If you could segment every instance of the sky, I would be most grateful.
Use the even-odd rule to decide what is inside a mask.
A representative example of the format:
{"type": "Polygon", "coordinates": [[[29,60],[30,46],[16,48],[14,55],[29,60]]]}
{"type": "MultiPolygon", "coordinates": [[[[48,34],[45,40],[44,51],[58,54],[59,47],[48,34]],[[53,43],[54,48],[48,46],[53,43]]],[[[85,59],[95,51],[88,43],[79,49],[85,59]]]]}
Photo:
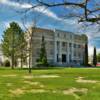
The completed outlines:
{"type": "MultiPolygon", "coordinates": [[[[66,16],[68,12],[73,12],[78,13],[76,12],[82,13],[83,11],[78,9],[76,10],[69,9],[68,7],[59,7],[47,8],[43,6],[39,6],[35,8],[33,9],[35,10],[30,10],[26,15],[23,12],[31,7],[36,4],[36,1],[34,0],[29,0],[32,2],[27,2],[27,0],[21,0],[24,2],[20,3],[15,1],[17,0],[0,0],[0,41],[1,41],[4,30],[8,27],[9,27],[9,23],[13,21],[17,22],[24,30],[23,21],[25,21],[25,25],[28,27],[32,25],[34,20],[36,21],[36,25],[39,27],[50,29],[58,29],[67,31],[72,32],[78,34],[86,34],[88,36],[89,42],[89,55],[92,55],[93,53],[93,47],[96,46],[97,50],[97,52],[100,52],[100,29],[99,25],[95,24],[88,26],[87,26],[82,23],[78,23],[78,19],[75,17],[71,18],[67,16],[66,18],[64,17],[66,13],[66,16]]],[[[46,0],[49,2],[62,2],[62,0],[46,0]]],[[[69,0],[73,2],[79,1],[79,2],[83,0],[69,0]]],[[[93,3],[92,3],[89,5],[92,10],[93,7],[93,3]]],[[[99,2],[100,4],[100,0],[95,0],[99,2]]]]}

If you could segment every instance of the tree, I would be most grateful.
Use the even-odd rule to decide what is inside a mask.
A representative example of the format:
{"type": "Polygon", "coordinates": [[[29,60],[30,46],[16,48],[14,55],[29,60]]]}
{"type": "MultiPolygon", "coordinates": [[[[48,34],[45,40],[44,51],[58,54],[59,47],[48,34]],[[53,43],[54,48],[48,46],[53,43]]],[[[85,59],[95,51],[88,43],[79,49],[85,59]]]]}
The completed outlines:
{"type": "Polygon", "coordinates": [[[42,41],[41,45],[40,54],[38,61],[39,64],[45,66],[47,66],[48,65],[46,52],[45,43],[45,39],[43,35],[42,37],[42,41]]]}
{"type": "Polygon", "coordinates": [[[17,49],[18,53],[18,57],[21,61],[20,60],[21,68],[23,67],[23,63],[26,62],[27,54],[27,49],[26,51],[27,47],[27,43],[25,37],[25,33],[22,31],[20,34],[19,41],[18,39],[19,43],[20,43],[18,49],[17,47],[18,51],[17,49]]]}
{"type": "Polygon", "coordinates": [[[35,30],[36,26],[35,28],[35,23],[31,29],[31,31],[32,32],[28,31],[29,37],[30,38],[29,41],[29,49],[28,47],[29,51],[29,73],[31,73],[31,70],[33,66],[33,46],[34,48],[33,43],[33,37],[35,30]]]}
{"type": "Polygon", "coordinates": [[[31,73],[33,66],[33,59],[34,61],[33,56],[33,54],[34,50],[33,52],[34,44],[33,45],[34,38],[33,40],[34,34],[36,31],[37,22],[39,21],[40,17],[40,15],[35,14],[35,15],[32,19],[32,24],[30,28],[26,26],[27,22],[27,20],[23,18],[22,22],[24,27],[26,31],[26,36],[25,37],[27,41],[27,52],[28,50],[27,54],[28,62],[29,62],[28,66],[29,68],[28,69],[29,73],[31,73]]]}
{"type": "Polygon", "coordinates": [[[100,52],[97,56],[97,61],[100,62],[100,52]]]}
{"type": "Polygon", "coordinates": [[[84,65],[87,66],[88,66],[88,44],[86,42],[85,46],[85,50],[84,54],[85,52],[84,57],[84,65]]]}
{"type": "Polygon", "coordinates": [[[96,51],[96,47],[94,47],[94,51],[93,58],[93,65],[95,65],[96,67],[97,61],[96,51]]]}
{"type": "Polygon", "coordinates": [[[43,5],[48,7],[63,6],[72,8],[73,11],[73,9],[76,10],[74,9],[79,10],[77,9],[83,10],[83,14],[73,13],[70,14],[73,16],[78,17],[81,19],[78,21],[84,22],[82,21],[92,22],[96,22],[100,24],[100,14],[98,13],[100,10],[100,1],[98,0],[94,1],[96,0],[83,0],[77,1],[79,0],[76,1],[72,0],[74,1],[66,0],[62,0],[64,1],[59,3],[59,1],[57,2],[58,1],[54,2],[47,2],[42,0],[38,0],[36,1],[43,5]],[[91,6],[93,6],[91,10],[90,4],[91,5],[92,4],[90,3],[95,3],[91,6]]]}
{"type": "MultiPolygon", "coordinates": [[[[55,7],[59,7],[59,9],[64,9],[67,11],[64,13],[62,13],[62,16],[69,17],[75,17],[79,18],[79,22],[90,22],[100,24],[100,12],[99,14],[100,10],[100,0],[55,0],[57,1],[53,0],[55,1],[50,0],[52,1],[48,0],[50,1],[42,0],[35,0],[37,1],[35,5],[32,4],[31,0],[28,0],[28,3],[32,5],[27,9],[26,8],[24,12],[26,12],[26,13],[30,11],[31,10],[35,10],[33,9],[37,7],[44,6],[46,8],[50,8],[50,7],[54,8],[55,7]],[[71,11],[68,11],[69,10],[71,11]]],[[[16,0],[19,2],[20,1],[21,5],[23,2],[23,0],[16,0]]]]}
{"type": "Polygon", "coordinates": [[[2,43],[2,49],[3,53],[6,57],[10,58],[12,63],[11,62],[12,66],[12,70],[14,67],[14,66],[16,66],[16,64],[19,52],[18,53],[19,47],[19,45],[22,43],[18,40],[20,40],[22,32],[23,32],[19,25],[15,22],[14,22],[10,23],[9,29],[8,27],[5,31],[4,31],[2,43]]]}

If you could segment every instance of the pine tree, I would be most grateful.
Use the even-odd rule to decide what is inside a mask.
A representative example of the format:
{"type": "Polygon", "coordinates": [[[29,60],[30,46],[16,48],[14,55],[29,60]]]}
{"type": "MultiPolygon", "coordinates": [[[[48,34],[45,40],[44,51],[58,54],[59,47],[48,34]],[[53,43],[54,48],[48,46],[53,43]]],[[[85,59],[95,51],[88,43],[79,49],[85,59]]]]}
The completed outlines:
{"type": "Polygon", "coordinates": [[[100,62],[100,53],[98,53],[97,57],[97,61],[100,62]]]}
{"type": "Polygon", "coordinates": [[[19,41],[18,39],[19,43],[19,46],[17,51],[19,52],[18,57],[19,58],[21,62],[20,61],[21,67],[22,68],[23,67],[23,63],[25,63],[27,56],[27,52],[26,54],[27,50],[26,52],[27,48],[27,43],[25,37],[25,33],[22,31],[20,34],[19,41]]]}
{"type": "Polygon", "coordinates": [[[86,42],[85,46],[85,50],[84,54],[85,52],[84,57],[84,65],[87,66],[88,66],[88,46],[86,42]]]}
{"type": "Polygon", "coordinates": [[[19,25],[15,22],[11,22],[9,28],[8,28],[4,31],[2,43],[2,48],[3,54],[7,57],[11,59],[12,65],[12,69],[13,69],[15,65],[16,67],[17,60],[20,53],[19,48],[19,47],[22,43],[20,40],[21,37],[22,39],[22,35],[21,35],[23,32],[19,25]]]}
{"type": "Polygon", "coordinates": [[[45,40],[44,36],[42,36],[42,40],[40,52],[40,56],[38,60],[39,64],[44,65],[42,66],[47,66],[48,65],[47,58],[46,50],[45,45],[45,40]]]}
{"type": "Polygon", "coordinates": [[[93,58],[93,65],[96,66],[97,62],[96,50],[96,47],[94,47],[94,51],[93,58]]]}

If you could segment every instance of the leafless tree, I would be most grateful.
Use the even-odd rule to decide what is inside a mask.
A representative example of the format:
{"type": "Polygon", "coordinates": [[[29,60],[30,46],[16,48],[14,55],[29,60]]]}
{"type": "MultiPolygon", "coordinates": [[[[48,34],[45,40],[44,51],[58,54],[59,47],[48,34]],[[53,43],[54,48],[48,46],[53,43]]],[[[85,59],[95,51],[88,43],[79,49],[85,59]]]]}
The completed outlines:
{"type": "Polygon", "coordinates": [[[83,10],[83,14],[76,13],[75,15],[73,12],[68,14],[73,16],[74,15],[76,16],[74,17],[78,17],[81,19],[78,21],[82,22],[86,21],[89,22],[93,22],[100,23],[100,1],[98,0],[79,0],[81,1],[77,0],[78,1],[75,0],[73,0],[73,1],[73,2],[70,2],[70,0],[65,0],[61,3],[58,2],[57,4],[57,2],[53,3],[48,2],[50,3],[47,2],[46,4],[46,2],[42,0],[38,0],[36,1],[43,5],[48,7],[63,6],[71,8],[72,10],[76,10],[74,9],[79,10],[83,10]],[[75,1],[77,2],[74,2],[74,1],[75,1]],[[92,8],[91,6],[92,4],[92,8]]]}
{"type": "Polygon", "coordinates": [[[34,51],[33,50],[34,46],[33,42],[34,40],[33,39],[35,31],[36,33],[37,24],[39,20],[40,15],[34,15],[36,16],[32,19],[32,23],[30,27],[26,25],[27,23],[27,16],[25,13],[26,16],[23,16],[22,22],[24,27],[26,31],[26,36],[25,36],[28,41],[26,42],[28,42],[27,51],[27,58],[30,60],[28,61],[29,65],[28,63],[29,69],[29,73],[31,73],[31,70],[33,66],[33,58],[34,60],[33,55],[34,51]]]}
{"type": "MultiPolygon", "coordinates": [[[[65,12],[65,17],[75,17],[79,18],[79,22],[88,22],[100,24],[100,0],[72,0],[74,1],[66,0],[56,0],[52,1],[48,0],[50,1],[46,0],[48,1],[44,0],[36,0],[37,2],[37,3],[33,5],[34,4],[30,1],[32,0],[28,0],[28,3],[32,5],[31,7],[25,10],[25,12],[29,12],[32,8],[33,9],[38,6],[44,6],[48,8],[53,7],[51,8],[58,7],[58,9],[63,9],[60,7],[64,7],[67,12],[66,14],[65,12]],[[69,9],[72,11],[68,12],[68,10],[69,9]]],[[[22,3],[23,3],[23,0],[17,0],[22,3]]],[[[63,13],[62,11],[62,15],[64,15],[63,13]]]]}

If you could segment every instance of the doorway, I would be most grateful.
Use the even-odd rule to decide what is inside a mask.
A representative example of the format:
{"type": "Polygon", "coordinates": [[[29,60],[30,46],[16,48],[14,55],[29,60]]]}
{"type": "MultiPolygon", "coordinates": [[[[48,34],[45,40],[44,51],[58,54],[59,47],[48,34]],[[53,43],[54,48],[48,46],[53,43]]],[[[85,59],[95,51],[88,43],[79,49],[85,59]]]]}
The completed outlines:
{"type": "Polygon", "coordinates": [[[66,54],[62,54],[62,62],[65,63],[66,61],[66,54]]]}

